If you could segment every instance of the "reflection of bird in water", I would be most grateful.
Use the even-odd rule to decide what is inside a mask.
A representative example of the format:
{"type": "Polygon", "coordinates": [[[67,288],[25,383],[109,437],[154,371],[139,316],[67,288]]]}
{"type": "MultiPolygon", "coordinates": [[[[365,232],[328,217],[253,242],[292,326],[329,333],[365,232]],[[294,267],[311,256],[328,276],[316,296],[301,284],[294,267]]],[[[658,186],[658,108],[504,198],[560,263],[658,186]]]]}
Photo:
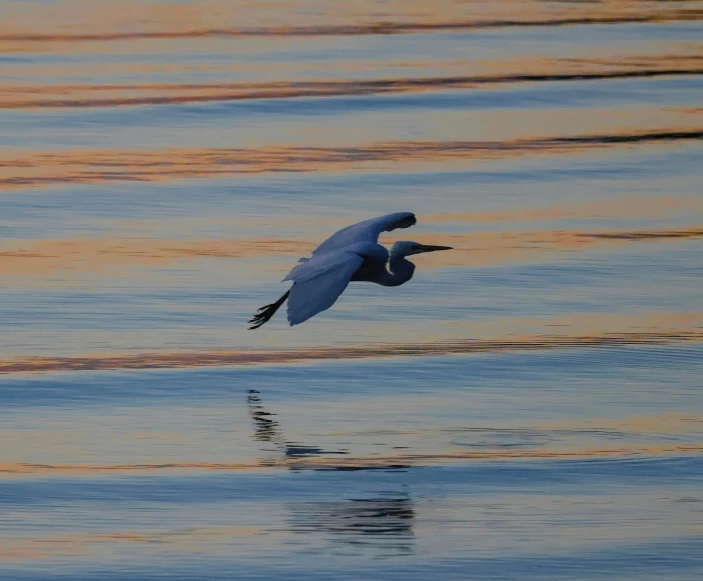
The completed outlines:
{"type": "Polygon", "coordinates": [[[291,527],[295,532],[312,534],[321,532],[329,534],[333,543],[340,543],[375,552],[384,556],[392,556],[412,553],[414,545],[414,534],[412,528],[415,513],[412,500],[406,493],[377,493],[370,497],[327,502],[312,502],[290,503],[291,527]]]}
{"type": "MultiPolygon", "coordinates": [[[[326,501],[288,503],[291,530],[296,533],[314,534],[319,533],[329,535],[333,543],[340,543],[344,546],[373,552],[380,556],[395,556],[413,553],[414,537],[412,526],[415,514],[412,500],[407,492],[394,490],[382,492],[374,491],[367,495],[359,494],[354,498],[326,501]]],[[[255,426],[254,439],[260,442],[275,444],[277,453],[283,456],[291,470],[305,470],[305,464],[294,460],[326,454],[347,454],[343,451],[327,451],[315,446],[308,446],[287,442],[284,437],[279,423],[265,407],[257,390],[249,390],[247,397],[249,412],[255,426]]],[[[407,466],[384,467],[350,466],[338,467],[314,468],[314,470],[347,472],[345,471],[406,472],[407,466]]],[[[264,465],[279,464],[280,460],[269,458],[262,461],[264,465]]]]}
{"type": "Polygon", "coordinates": [[[313,251],[311,258],[302,258],[297,266],[293,268],[284,280],[293,282],[292,286],[278,301],[260,308],[257,314],[249,321],[253,325],[249,329],[256,329],[270,320],[283,303],[288,299],[288,320],[291,326],[301,323],[332,306],[351,281],[371,282],[384,286],[400,286],[412,278],[416,266],[405,257],[422,253],[451,249],[447,246],[432,246],[409,241],[396,242],[390,252],[377,242],[380,233],[413,226],[416,222],[416,216],[409,212],[399,212],[364,221],[345,228],[334,234],[313,251]]]}
{"type": "MultiPolygon", "coordinates": [[[[273,419],[274,414],[266,411],[257,390],[248,390],[247,403],[250,415],[255,424],[255,432],[254,437],[257,441],[273,443],[286,459],[304,458],[310,456],[330,454],[338,455],[348,453],[344,451],[327,451],[315,446],[308,446],[286,441],[280,430],[279,422],[273,419]]],[[[276,464],[276,459],[268,459],[261,462],[265,464],[276,464]]]]}

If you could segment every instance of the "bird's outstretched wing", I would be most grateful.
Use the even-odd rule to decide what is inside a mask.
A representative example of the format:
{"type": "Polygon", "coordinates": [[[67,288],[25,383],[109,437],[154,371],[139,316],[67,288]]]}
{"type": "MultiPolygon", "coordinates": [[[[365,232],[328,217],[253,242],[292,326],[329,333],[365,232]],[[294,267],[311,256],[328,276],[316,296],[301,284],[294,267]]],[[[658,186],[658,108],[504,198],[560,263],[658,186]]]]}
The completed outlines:
{"type": "Polygon", "coordinates": [[[414,214],[410,212],[399,212],[367,220],[347,227],[337,232],[321,244],[318,248],[313,251],[314,255],[340,250],[361,242],[368,242],[377,243],[379,235],[383,232],[387,232],[400,228],[406,228],[416,224],[416,218],[414,214]]]}
{"type": "Polygon", "coordinates": [[[327,253],[319,257],[314,257],[307,261],[296,266],[284,280],[290,280],[294,281],[288,300],[288,319],[291,326],[296,325],[331,307],[348,285],[353,275],[363,264],[364,258],[355,252],[347,251],[327,253]]]}

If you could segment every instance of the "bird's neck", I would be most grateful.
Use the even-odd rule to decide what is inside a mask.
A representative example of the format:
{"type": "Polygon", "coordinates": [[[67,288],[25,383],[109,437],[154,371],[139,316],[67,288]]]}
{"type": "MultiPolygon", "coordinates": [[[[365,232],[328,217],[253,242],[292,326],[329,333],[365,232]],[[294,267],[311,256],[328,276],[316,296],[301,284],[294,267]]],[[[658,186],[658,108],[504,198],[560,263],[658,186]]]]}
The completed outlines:
{"type": "Polygon", "coordinates": [[[386,271],[386,275],[380,283],[384,286],[400,286],[412,278],[415,269],[415,265],[403,256],[391,256],[389,264],[389,272],[386,271]]]}

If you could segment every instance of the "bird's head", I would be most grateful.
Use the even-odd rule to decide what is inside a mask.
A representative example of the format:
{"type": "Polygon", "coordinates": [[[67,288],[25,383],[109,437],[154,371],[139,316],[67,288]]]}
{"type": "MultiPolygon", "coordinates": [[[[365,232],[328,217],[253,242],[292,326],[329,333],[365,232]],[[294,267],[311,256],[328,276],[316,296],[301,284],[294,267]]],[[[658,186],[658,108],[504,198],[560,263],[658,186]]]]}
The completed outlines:
{"type": "Polygon", "coordinates": [[[391,250],[391,257],[401,257],[442,250],[448,250],[453,248],[448,246],[425,245],[417,242],[409,241],[398,241],[393,246],[391,250]]]}

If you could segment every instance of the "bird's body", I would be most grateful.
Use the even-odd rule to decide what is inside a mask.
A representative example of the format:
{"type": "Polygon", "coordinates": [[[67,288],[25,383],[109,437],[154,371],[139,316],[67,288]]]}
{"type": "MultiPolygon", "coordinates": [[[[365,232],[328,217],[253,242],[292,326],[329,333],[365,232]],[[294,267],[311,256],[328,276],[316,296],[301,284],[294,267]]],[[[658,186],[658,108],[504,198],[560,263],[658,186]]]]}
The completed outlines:
{"type": "Polygon", "coordinates": [[[310,258],[302,258],[283,280],[293,282],[292,287],[276,302],[261,308],[250,322],[253,330],[266,323],[287,299],[288,301],[288,319],[291,326],[301,323],[332,306],[351,281],[371,282],[385,286],[399,286],[411,279],[416,266],[407,260],[405,256],[450,248],[443,246],[428,246],[413,242],[397,242],[390,252],[377,241],[382,232],[413,226],[416,222],[415,215],[409,212],[400,212],[379,217],[355,224],[338,231],[314,250],[310,258]]]}
{"type": "Polygon", "coordinates": [[[386,270],[389,259],[389,253],[387,249],[379,244],[363,243],[359,246],[364,246],[364,248],[360,248],[364,261],[359,269],[352,276],[352,281],[379,282],[386,270]]]}

